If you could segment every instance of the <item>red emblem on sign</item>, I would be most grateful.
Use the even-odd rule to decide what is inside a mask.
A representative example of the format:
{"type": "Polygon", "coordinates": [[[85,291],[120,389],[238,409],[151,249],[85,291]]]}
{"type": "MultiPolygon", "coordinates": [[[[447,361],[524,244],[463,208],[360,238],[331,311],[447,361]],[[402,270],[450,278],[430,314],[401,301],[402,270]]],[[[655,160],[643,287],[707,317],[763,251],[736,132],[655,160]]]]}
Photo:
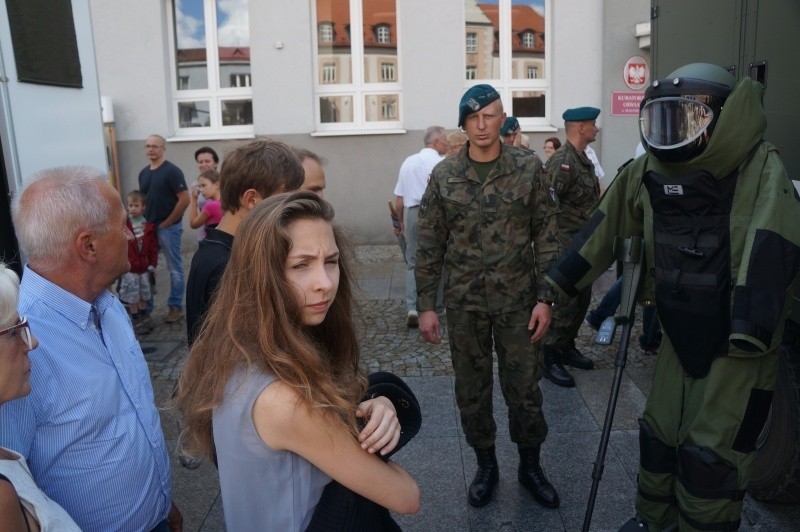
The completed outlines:
{"type": "Polygon", "coordinates": [[[625,82],[628,87],[633,90],[639,90],[647,86],[649,74],[647,61],[642,56],[633,56],[624,64],[623,77],[625,82]]]}

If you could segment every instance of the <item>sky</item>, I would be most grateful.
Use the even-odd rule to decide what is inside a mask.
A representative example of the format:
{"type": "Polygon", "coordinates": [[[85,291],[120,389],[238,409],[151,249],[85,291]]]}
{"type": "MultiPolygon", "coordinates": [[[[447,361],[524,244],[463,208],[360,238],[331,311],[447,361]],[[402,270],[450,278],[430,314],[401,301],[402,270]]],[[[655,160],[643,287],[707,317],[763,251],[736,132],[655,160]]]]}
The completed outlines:
{"type": "MultiPolygon", "coordinates": [[[[218,42],[219,46],[249,46],[249,38],[247,4],[247,0],[217,0],[217,8],[218,42]]],[[[176,22],[178,30],[178,48],[183,49],[205,47],[205,28],[203,22],[203,0],[176,0],[176,22]]],[[[512,5],[529,5],[539,13],[544,14],[544,0],[512,0],[512,5]]],[[[497,4],[499,0],[477,0],[483,4],[497,4]]]]}
{"type": "MultiPolygon", "coordinates": [[[[539,13],[543,15],[545,12],[544,6],[545,0],[511,0],[512,5],[529,5],[535,10],[539,13]]],[[[499,0],[477,0],[478,4],[488,4],[497,5],[499,0]]]]}
{"type": "MultiPolygon", "coordinates": [[[[247,5],[247,0],[217,0],[217,33],[219,46],[249,46],[249,35],[247,5]]],[[[178,47],[181,49],[205,47],[205,32],[203,12],[203,0],[178,0],[176,7],[176,22],[178,30],[178,47]]]]}

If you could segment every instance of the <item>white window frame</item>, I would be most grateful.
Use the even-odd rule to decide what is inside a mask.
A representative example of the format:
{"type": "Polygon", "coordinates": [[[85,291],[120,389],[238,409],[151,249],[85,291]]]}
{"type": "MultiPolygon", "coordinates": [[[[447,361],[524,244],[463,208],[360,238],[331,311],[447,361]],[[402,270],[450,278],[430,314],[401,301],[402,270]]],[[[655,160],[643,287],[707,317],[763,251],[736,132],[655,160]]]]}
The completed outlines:
{"type": "Polygon", "coordinates": [[[235,87],[251,87],[251,73],[231,73],[229,75],[231,80],[231,84],[235,87]]]}
{"type": "Polygon", "coordinates": [[[526,67],[526,78],[529,79],[538,79],[539,68],[533,65],[529,65],[527,66],[526,67]]]}
{"type": "Polygon", "coordinates": [[[322,64],[322,76],[324,84],[328,84],[335,83],[337,78],[336,76],[337,72],[336,63],[334,62],[331,62],[322,64]]]}
{"type": "Polygon", "coordinates": [[[465,39],[465,49],[466,53],[477,53],[477,34],[473,32],[467,32],[465,39]]]}
{"type": "MultiPolygon", "coordinates": [[[[553,52],[552,37],[554,29],[553,6],[554,0],[545,0],[545,26],[544,37],[545,53],[544,70],[545,76],[535,79],[513,79],[512,64],[512,59],[511,0],[498,0],[499,8],[500,63],[500,79],[484,79],[466,80],[464,90],[477,84],[486,83],[490,84],[497,89],[501,96],[505,112],[509,115],[513,115],[513,106],[512,93],[522,91],[537,91],[545,93],[545,106],[544,117],[518,117],[521,128],[525,131],[540,132],[553,132],[554,128],[551,122],[552,116],[553,93],[551,89],[551,82],[553,74],[553,52]]],[[[462,27],[466,27],[466,14],[462,6],[462,27]]],[[[463,54],[465,63],[466,68],[466,54],[463,54]]]]}
{"type": "Polygon", "coordinates": [[[528,48],[535,48],[535,33],[532,31],[523,31],[521,38],[521,46],[528,48]]]}
{"type": "MultiPolygon", "coordinates": [[[[362,0],[349,0],[350,18],[351,73],[353,82],[346,84],[324,84],[317,78],[314,82],[314,97],[315,129],[314,136],[390,133],[399,133],[404,132],[402,121],[404,114],[403,105],[402,84],[397,80],[402,79],[401,58],[401,48],[402,30],[400,20],[400,0],[395,0],[396,15],[395,24],[389,28],[394,31],[395,39],[397,43],[395,73],[395,81],[368,83],[364,82],[364,29],[362,0]],[[321,117],[320,100],[326,97],[351,97],[354,121],[341,123],[321,122],[321,117]],[[397,120],[389,120],[367,121],[366,99],[370,96],[382,96],[389,95],[394,97],[397,120]]],[[[312,58],[316,69],[319,64],[319,51],[318,31],[313,31],[312,58]]],[[[312,20],[312,28],[318,28],[317,15],[314,1],[311,5],[312,20]]]]}
{"type": "Polygon", "coordinates": [[[472,65],[468,65],[467,64],[465,73],[466,77],[466,80],[474,80],[476,79],[477,67],[472,65]]]}
{"type": "Polygon", "coordinates": [[[318,25],[318,34],[320,38],[320,42],[329,43],[333,43],[333,27],[332,23],[328,22],[323,22],[318,25]]]}
{"type": "Polygon", "coordinates": [[[249,138],[254,136],[254,125],[244,125],[222,126],[222,109],[224,101],[239,100],[253,100],[252,86],[242,87],[220,88],[217,30],[217,19],[216,0],[203,0],[206,43],[206,67],[208,78],[208,89],[178,90],[177,83],[178,73],[174,10],[174,4],[177,0],[166,2],[168,28],[170,45],[170,84],[172,93],[171,119],[173,130],[171,140],[249,138]],[[210,127],[180,127],[178,107],[181,102],[209,101],[210,127]]]}
{"type": "Polygon", "coordinates": [[[397,101],[395,100],[389,102],[384,99],[381,103],[381,111],[382,117],[386,120],[391,119],[392,114],[397,114],[397,101]]]}
{"type": "Polygon", "coordinates": [[[396,80],[395,73],[395,65],[390,62],[381,62],[380,69],[381,67],[381,79],[385,82],[391,82],[396,80]]]}
{"type": "Polygon", "coordinates": [[[380,24],[375,27],[375,38],[377,43],[382,44],[387,44],[391,42],[391,32],[389,24],[380,24]]]}

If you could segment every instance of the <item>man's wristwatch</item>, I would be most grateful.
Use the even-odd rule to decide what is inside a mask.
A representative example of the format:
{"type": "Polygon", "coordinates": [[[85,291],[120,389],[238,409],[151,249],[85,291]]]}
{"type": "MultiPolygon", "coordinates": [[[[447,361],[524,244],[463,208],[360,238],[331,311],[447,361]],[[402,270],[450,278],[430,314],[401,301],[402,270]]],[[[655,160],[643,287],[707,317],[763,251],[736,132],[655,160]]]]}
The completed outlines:
{"type": "Polygon", "coordinates": [[[549,300],[541,298],[536,300],[538,301],[536,302],[546,304],[553,308],[554,305],[554,301],[549,300]]]}

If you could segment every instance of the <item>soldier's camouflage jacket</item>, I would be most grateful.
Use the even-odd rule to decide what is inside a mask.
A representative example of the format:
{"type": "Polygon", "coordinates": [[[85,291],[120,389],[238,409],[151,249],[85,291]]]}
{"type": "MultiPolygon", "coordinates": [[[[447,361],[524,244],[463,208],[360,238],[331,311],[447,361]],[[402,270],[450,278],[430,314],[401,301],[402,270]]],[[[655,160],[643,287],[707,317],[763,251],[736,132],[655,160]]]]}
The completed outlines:
{"type": "Polygon", "coordinates": [[[545,209],[545,188],[542,183],[541,162],[534,152],[503,144],[500,158],[482,184],[469,161],[467,143],[460,151],[439,163],[432,172],[430,182],[421,201],[418,224],[419,230],[415,273],[419,311],[434,310],[440,276],[445,275],[444,303],[449,308],[497,314],[534,306],[537,297],[536,266],[532,244],[536,242],[537,250],[557,252],[556,237],[549,214],[545,209]]]}
{"type": "Polygon", "coordinates": [[[599,199],[599,183],[594,171],[594,165],[583,152],[579,152],[568,140],[552,155],[544,167],[545,174],[549,177],[548,199],[556,211],[560,243],[563,250],[569,245],[573,238],[590,217],[599,199]]]}

